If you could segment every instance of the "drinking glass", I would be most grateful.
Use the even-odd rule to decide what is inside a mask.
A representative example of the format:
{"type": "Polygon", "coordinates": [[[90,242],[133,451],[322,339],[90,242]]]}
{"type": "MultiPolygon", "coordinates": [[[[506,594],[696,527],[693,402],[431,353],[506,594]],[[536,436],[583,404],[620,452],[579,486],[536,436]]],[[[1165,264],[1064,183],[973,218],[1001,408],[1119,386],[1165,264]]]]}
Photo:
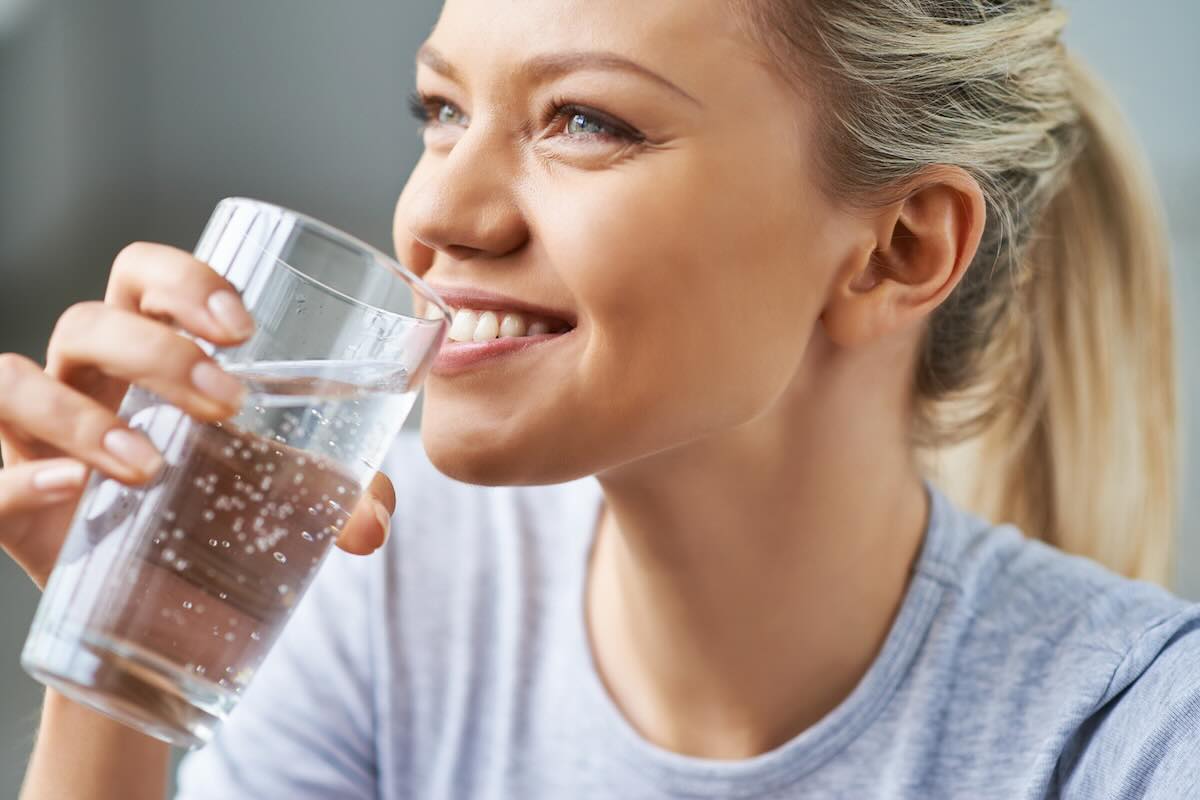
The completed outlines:
{"type": "Polygon", "coordinates": [[[390,258],[330,226],[290,210],[244,198],[228,198],[217,205],[194,253],[237,287],[257,325],[253,337],[238,347],[219,349],[197,342],[250,390],[240,413],[225,422],[199,423],[152,393],[132,386],[119,409],[120,417],[150,437],[167,464],[151,485],[134,489],[95,473],[86,488],[37,611],[20,660],[31,676],[69,697],[158,738],[186,748],[203,744],[233,709],[373,477],[414,402],[423,379],[447,331],[452,311],[427,285],[390,258]]]}

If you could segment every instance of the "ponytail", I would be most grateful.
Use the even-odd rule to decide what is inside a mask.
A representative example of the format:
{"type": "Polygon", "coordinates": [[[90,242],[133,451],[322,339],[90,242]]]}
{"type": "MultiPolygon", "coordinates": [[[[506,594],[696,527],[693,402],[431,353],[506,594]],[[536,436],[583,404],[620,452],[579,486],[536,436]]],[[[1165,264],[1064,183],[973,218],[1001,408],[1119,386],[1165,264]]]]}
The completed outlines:
{"type": "Polygon", "coordinates": [[[975,260],[958,286],[930,317],[914,375],[912,440],[918,461],[954,500],[996,522],[1014,522],[1028,535],[1099,562],[1124,575],[1167,583],[1176,507],[1176,418],[1170,279],[1163,224],[1147,168],[1112,99],[1061,43],[1068,14],[1050,0],[938,0],[840,0],[836,3],[742,0],[744,19],[789,80],[818,90],[822,103],[821,162],[830,192],[851,201],[879,196],[935,164],[958,165],[978,180],[988,202],[988,217],[975,260]]]}
{"type": "Polygon", "coordinates": [[[1015,523],[1026,533],[1071,553],[1087,556],[1126,576],[1168,584],[1177,499],[1176,399],[1170,271],[1164,226],[1147,166],[1110,95],[1082,65],[1072,59],[1067,69],[1082,128],[1082,148],[1033,231],[1022,270],[1026,276],[1015,313],[1023,319],[1006,338],[1019,355],[1016,400],[1010,413],[998,413],[982,433],[939,459],[954,499],[995,521],[1015,523]]]}

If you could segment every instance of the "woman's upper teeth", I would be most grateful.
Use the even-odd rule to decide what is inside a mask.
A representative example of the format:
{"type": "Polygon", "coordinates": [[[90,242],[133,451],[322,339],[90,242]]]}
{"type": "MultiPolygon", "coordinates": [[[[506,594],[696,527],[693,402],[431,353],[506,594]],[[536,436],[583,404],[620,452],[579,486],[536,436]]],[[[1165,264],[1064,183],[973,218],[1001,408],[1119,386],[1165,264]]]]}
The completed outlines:
{"type": "Polygon", "coordinates": [[[483,341],[500,338],[541,335],[555,331],[561,326],[555,322],[515,312],[478,311],[467,309],[457,309],[455,313],[448,336],[452,341],[483,341]]]}

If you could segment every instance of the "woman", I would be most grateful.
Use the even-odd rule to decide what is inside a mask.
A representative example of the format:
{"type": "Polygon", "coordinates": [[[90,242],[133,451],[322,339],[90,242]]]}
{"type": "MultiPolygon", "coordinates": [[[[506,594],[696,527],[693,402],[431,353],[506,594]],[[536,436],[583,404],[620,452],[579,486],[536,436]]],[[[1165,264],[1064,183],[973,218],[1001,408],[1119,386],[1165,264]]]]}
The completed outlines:
{"type": "MultiPolygon", "coordinates": [[[[567,330],[492,359],[467,359],[471,344],[450,342],[429,381],[420,443],[402,438],[386,471],[396,484],[395,535],[374,557],[331,559],[229,723],[180,770],[182,798],[1187,797],[1200,793],[1200,609],[1136,578],[1165,579],[1174,497],[1174,420],[1169,281],[1152,195],[1104,97],[1059,44],[1064,15],[1044,1],[666,0],[654,3],[450,0],[418,59],[416,106],[427,148],[399,201],[395,223],[397,253],[459,309],[451,339],[474,340],[526,333],[535,319],[567,330]]],[[[117,258],[107,301],[67,311],[51,340],[46,373],[11,356],[5,361],[3,513],[4,546],[40,583],[47,575],[86,466],[137,484],[158,460],[111,415],[127,381],[143,384],[207,419],[230,413],[239,394],[169,323],[223,345],[247,334],[247,321],[227,286],[184,252],[138,244],[117,258]]],[[[166,748],[49,693],[24,797],[159,797],[165,783],[166,748]]],[[[380,480],[381,523],[361,512],[341,539],[346,551],[366,553],[382,544],[393,498],[380,480]]]]}

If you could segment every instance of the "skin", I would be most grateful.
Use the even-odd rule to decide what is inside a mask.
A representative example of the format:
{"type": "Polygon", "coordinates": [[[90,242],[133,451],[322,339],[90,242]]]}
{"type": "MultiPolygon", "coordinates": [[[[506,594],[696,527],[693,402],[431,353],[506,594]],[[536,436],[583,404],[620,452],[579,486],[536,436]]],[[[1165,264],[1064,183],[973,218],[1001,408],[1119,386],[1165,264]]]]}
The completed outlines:
{"type": "Polygon", "coordinates": [[[780,78],[718,0],[665,0],[659,3],[449,0],[418,61],[417,85],[434,120],[425,128],[426,149],[400,199],[395,219],[397,253],[434,285],[486,288],[573,313],[579,323],[568,337],[453,376],[430,376],[421,436],[437,468],[462,481],[491,485],[546,484],[596,474],[606,498],[589,572],[587,623],[595,660],[614,702],[640,734],[664,748],[691,755],[734,759],[767,751],[812,724],[847,696],[877,654],[902,597],[926,525],[927,503],[908,441],[915,353],[928,316],[962,278],[984,227],[984,203],[976,181],[956,168],[930,168],[896,202],[852,206],[826,192],[815,170],[814,105],[780,78]],[[548,75],[529,67],[547,53],[615,52],[676,85],[598,63],[548,75]],[[625,139],[545,109],[563,101],[601,111],[644,135],[643,142],[625,139]]]}
{"type": "MultiPolygon", "coordinates": [[[[903,188],[902,199],[851,206],[830,193],[815,172],[814,103],[781,79],[720,1],[449,0],[421,58],[416,81],[436,121],[425,129],[425,151],[396,206],[395,235],[398,256],[435,285],[487,288],[572,313],[578,327],[566,337],[454,375],[428,377],[421,438],[434,465],[453,478],[484,485],[548,484],[596,474],[606,498],[588,573],[586,624],[598,668],[615,705],[646,739],[678,753],[731,760],[765,752],[811,725],[846,697],[876,656],[903,595],[929,512],[908,441],[914,357],[929,315],[961,279],[984,229],[984,203],[978,184],[959,168],[931,167],[903,188]],[[578,57],[554,72],[529,68],[545,55],[581,51],[614,53],[636,68],[578,57]],[[565,101],[590,108],[582,126],[547,107],[565,101]]],[[[49,571],[83,480],[47,492],[33,485],[36,473],[77,463],[136,485],[154,468],[124,468],[100,447],[121,393],[131,380],[154,388],[202,419],[229,415],[189,389],[199,355],[169,323],[221,344],[237,342],[206,309],[207,299],[229,286],[184,252],[140,243],[118,256],[106,302],[70,310],[57,327],[44,370],[18,356],[0,354],[0,401],[0,545],[41,585],[49,571]],[[131,356],[151,341],[152,358],[131,356]]],[[[50,693],[22,797],[161,797],[166,747],[50,693]]],[[[359,507],[338,544],[353,552],[370,552],[386,535],[370,500],[359,507]]],[[[382,476],[370,494],[389,514],[395,498],[382,476]]]]}

